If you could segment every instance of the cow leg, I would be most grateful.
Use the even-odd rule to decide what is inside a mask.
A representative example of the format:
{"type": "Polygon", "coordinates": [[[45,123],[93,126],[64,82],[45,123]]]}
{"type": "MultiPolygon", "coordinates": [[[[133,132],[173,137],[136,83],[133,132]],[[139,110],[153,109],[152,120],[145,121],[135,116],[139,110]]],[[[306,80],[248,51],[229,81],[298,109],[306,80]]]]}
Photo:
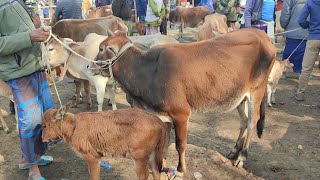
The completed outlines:
{"type": "Polygon", "coordinates": [[[72,107],[78,107],[78,106],[80,103],[80,94],[82,82],[80,81],[74,81],[74,82],[76,86],[76,100],[75,105],[74,103],[72,107]]]}
{"type": "Polygon", "coordinates": [[[191,110],[190,108],[188,109],[184,109],[181,111],[176,111],[174,112],[176,113],[168,115],[172,118],[176,136],[176,150],[178,151],[179,157],[179,161],[177,169],[181,174],[182,177],[183,175],[183,174],[186,170],[185,153],[187,142],[187,125],[189,118],[191,114],[191,110]]]}
{"type": "Polygon", "coordinates": [[[247,101],[245,100],[241,102],[237,108],[239,114],[241,119],[240,124],[240,132],[235,146],[232,151],[228,154],[228,158],[231,159],[236,159],[234,158],[238,157],[239,153],[242,149],[243,144],[245,139],[245,136],[244,135],[246,130],[248,119],[248,118],[245,112],[245,108],[247,101]]]}
{"type": "Polygon", "coordinates": [[[93,81],[96,89],[97,97],[98,107],[98,111],[102,111],[105,94],[105,91],[108,80],[108,78],[103,78],[95,77],[97,78],[93,78],[93,81]]]}
{"type": "Polygon", "coordinates": [[[147,180],[148,178],[149,173],[148,168],[148,158],[142,158],[140,159],[135,159],[136,173],[139,180],[147,180]]]}
{"type": "Polygon", "coordinates": [[[242,167],[244,163],[245,160],[247,159],[248,151],[251,139],[257,124],[258,120],[260,120],[261,120],[263,124],[264,118],[264,114],[261,114],[263,117],[260,118],[262,119],[259,119],[260,113],[260,108],[261,104],[265,102],[265,100],[263,100],[264,96],[265,90],[264,88],[260,88],[260,89],[254,92],[249,101],[248,115],[247,132],[246,137],[244,140],[244,142],[241,150],[238,157],[237,158],[234,163],[234,165],[238,167],[242,167]]]}
{"type": "Polygon", "coordinates": [[[92,107],[92,102],[90,94],[91,94],[90,91],[90,82],[88,80],[84,80],[83,84],[84,82],[84,88],[86,95],[87,109],[91,109],[92,107]]]}
{"type": "Polygon", "coordinates": [[[179,38],[182,39],[183,30],[184,26],[184,23],[181,23],[179,30],[179,38]]]}
{"type": "Polygon", "coordinates": [[[99,161],[96,159],[88,159],[87,161],[88,169],[90,177],[90,180],[99,180],[100,174],[100,168],[99,161]]]}
{"type": "Polygon", "coordinates": [[[268,84],[267,87],[267,103],[269,107],[272,107],[271,100],[272,94],[272,90],[271,85],[268,84]]]}

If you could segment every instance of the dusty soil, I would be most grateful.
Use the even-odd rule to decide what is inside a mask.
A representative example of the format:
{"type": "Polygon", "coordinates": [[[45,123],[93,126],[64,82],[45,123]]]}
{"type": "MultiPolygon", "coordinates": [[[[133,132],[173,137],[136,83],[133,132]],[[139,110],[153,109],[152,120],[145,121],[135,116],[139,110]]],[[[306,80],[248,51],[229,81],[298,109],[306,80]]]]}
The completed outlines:
{"type": "MultiPolygon", "coordinates": [[[[252,140],[248,159],[245,165],[245,169],[239,169],[232,166],[230,161],[224,157],[234,145],[239,132],[239,117],[236,111],[226,114],[210,114],[193,113],[188,126],[188,144],[186,156],[188,171],[185,176],[185,179],[193,179],[193,172],[200,172],[205,180],[210,179],[311,179],[320,179],[320,101],[320,72],[316,67],[306,97],[306,101],[299,103],[294,100],[292,96],[297,84],[297,80],[293,79],[281,80],[276,96],[277,104],[267,110],[266,125],[263,137],[260,140],[255,134],[252,140]],[[302,148],[298,148],[299,144],[302,148]]],[[[42,173],[46,178],[51,180],[62,179],[68,179],[72,180],[81,179],[88,179],[88,175],[86,163],[74,154],[63,141],[49,148],[48,155],[54,156],[54,163],[41,168],[42,173]]],[[[0,179],[26,179],[27,175],[27,171],[19,170],[17,164],[20,155],[19,150],[19,139],[16,130],[8,134],[1,130],[0,133],[0,179]]],[[[111,165],[110,170],[102,169],[101,174],[101,179],[135,179],[134,162],[127,158],[106,159],[111,165]]],[[[66,77],[65,80],[58,84],[59,93],[63,103],[65,103],[72,99],[75,86],[66,77]]],[[[174,147],[174,134],[171,133],[171,144],[169,148],[168,166],[176,166],[178,157],[174,147]]],[[[117,97],[118,108],[128,108],[124,93],[119,93],[117,97]]],[[[96,111],[97,107],[87,110],[84,102],[80,107],[71,109],[72,113],[88,111],[96,111]]],[[[16,123],[12,114],[6,120],[11,129],[15,129],[16,123]]],[[[8,100],[0,97],[0,107],[8,111],[8,100]]],[[[56,107],[59,106],[57,95],[53,94],[56,107]]],[[[105,101],[104,110],[112,109],[105,101]]],[[[91,94],[94,101],[96,103],[95,95],[91,94]]]]}

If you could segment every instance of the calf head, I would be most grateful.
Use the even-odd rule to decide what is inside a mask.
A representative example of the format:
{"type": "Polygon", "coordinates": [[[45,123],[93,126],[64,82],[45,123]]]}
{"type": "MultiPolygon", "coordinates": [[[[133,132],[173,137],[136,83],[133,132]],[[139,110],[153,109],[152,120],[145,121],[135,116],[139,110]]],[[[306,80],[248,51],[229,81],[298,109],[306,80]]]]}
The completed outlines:
{"type": "Polygon", "coordinates": [[[70,124],[65,122],[65,124],[61,121],[66,120],[67,116],[74,116],[70,114],[71,113],[66,114],[71,106],[71,102],[68,102],[67,104],[63,106],[58,109],[50,109],[46,111],[42,119],[42,124],[41,122],[42,128],[42,141],[45,142],[49,142],[58,140],[62,138],[63,138],[63,131],[70,129],[69,125],[72,125],[70,124]],[[63,128],[62,126],[61,128],[62,124],[63,123],[63,128]]]}
{"type": "MultiPolygon", "coordinates": [[[[71,52],[68,50],[61,44],[56,40],[55,39],[51,39],[48,43],[48,52],[49,64],[54,67],[64,64],[68,59],[70,56],[71,52]]],[[[74,50],[79,45],[71,39],[67,38],[59,38],[64,44],[74,50]]]]}
{"type": "Polygon", "coordinates": [[[289,59],[285,59],[287,60],[280,61],[280,65],[282,70],[283,68],[283,72],[293,72],[293,68],[294,64],[290,63],[289,59]]]}

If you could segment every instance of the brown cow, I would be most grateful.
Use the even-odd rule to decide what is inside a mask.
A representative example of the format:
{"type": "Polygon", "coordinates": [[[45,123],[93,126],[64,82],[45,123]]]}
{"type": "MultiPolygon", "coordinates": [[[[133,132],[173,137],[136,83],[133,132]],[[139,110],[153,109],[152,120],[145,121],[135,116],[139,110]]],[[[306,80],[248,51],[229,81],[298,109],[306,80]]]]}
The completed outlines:
{"type": "Polygon", "coordinates": [[[87,11],[84,16],[85,19],[91,19],[101,17],[107,17],[111,15],[112,15],[112,5],[110,4],[111,5],[101,6],[97,8],[93,7],[90,7],[87,11]]]}
{"type": "Polygon", "coordinates": [[[215,37],[216,35],[228,33],[227,18],[226,16],[221,14],[215,13],[216,14],[209,15],[205,17],[205,19],[204,23],[197,28],[198,30],[198,41],[209,39],[215,37]]]}
{"type": "Polygon", "coordinates": [[[180,29],[179,34],[180,32],[180,37],[182,37],[183,29],[185,27],[189,27],[193,28],[198,26],[198,25],[204,21],[205,16],[209,15],[210,14],[210,10],[206,7],[202,6],[198,6],[193,8],[188,8],[180,6],[177,7],[177,8],[169,13],[169,20],[171,23],[178,24],[180,25],[180,29]]]}
{"type": "Polygon", "coordinates": [[[43,131],[42,138],[43,142],[48,142],[62,138],[70,145],[75,152],[87,161],[90,176],[90,180],[98,180],[100,176],[100,171],[99,160],[103,157],[122,157],[130,155],[135,162],[137,176],[139,180],[147,180],[149,174],[148,167],[148,163],[150,164],[154,180],[160,180],[160,173],[162,169],[163,157],[165,156],[169,140],[169,134],[171,127],[171,123],[163,123],[158,117],[139,109],[123,109],[115,111],[90,112],[75,114],[67,113],[70,106],[66,105],[57,110],[53,109],[48,110],[44,115],[42,122],[43,131]],[[62,110],[67,114],[61,115],[62,110]]]}
{"type": "MultiPolygon", "coordinates": [[[[186,172],[185,155],[185,150],[187,142],[187,122],[193,110],[208,111],[219,113],[230,111],[237,108],[241,117],[241,126],[239,136],[235,148],[229,153],[229,158],[236,158],[234,163],[237,167],[242,166],[247,157],[250,141],[256,125],[258,136],[262,137],[265,115],[265,93],[269,74],[276,57],[276,49],[270,42],[268,37],[263,31],[256,29],[245,29],[221,35],[209,40],[192,43],[156,46],[145,52],[133,46],[129,46],[132,42],[126,37],[124,33],[118,32],[110,36],[100,44],[100,51],[96,59],[116,58],[113,65],[114,78],[121,84],[124,91],[127,95],[127,99],[131,106],[151,110],[172,120],[175,128],[176,140],[176,148],[179,154],[178,172],[186,172]],[[243,110],[247,101],[249,107],[248,118],[243,110]],[[118,55],[119,50],[126,53],[118,55]]],[[[108,70],[102,70],[105,76],[109,75],[108,70]]]]}
{"type": "Polygon", "coordinates": [[[114,16],[111,16],[107,17],[83,20],[75,19],[67,19],[61,20],[55,24],[52,28],[52,32],[60,37],[65,38],[69,38],[77,42],[83,41],[88,34],[91,33],[95,33],[101,35],[107,35],[107,30],[114,31],[118,30],[126,32],[129,31],[127,27],[120,18],[114,16]]]}

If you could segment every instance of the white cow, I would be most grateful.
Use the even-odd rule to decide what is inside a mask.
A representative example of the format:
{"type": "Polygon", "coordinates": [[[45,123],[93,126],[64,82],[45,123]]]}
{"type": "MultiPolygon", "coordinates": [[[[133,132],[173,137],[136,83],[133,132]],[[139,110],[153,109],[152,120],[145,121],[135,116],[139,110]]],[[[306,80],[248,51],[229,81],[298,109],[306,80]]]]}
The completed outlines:
{"type": "MultiPolygon", "coordinates": [[[[107,90],[110,94],[110,98],[112,105],[112,110],[116,109],[115,98],[115,94],[111,87],[105,85],[112,83],[109,78],[98,75],[93,74],[88,68],[90,62],[79,57],[74,55],[55,40],[51,40],[48,45],[49,55],[49,62],[51,66],[57,66],[67,61],[68,63],[67,75],[71,78],[79,81],[88,81],[94,85],[96,89],[98,105],[98,111],[102,111],[102,107],[105,93],[105,89],[107,86],[107,90]]],[[[76,52],[89,59],[94,60],[96,55],[98,54],[99,48],[100,43],[108,37],[106,36],[99,35],[92,33],[87,36],[83,42],[75,42],[69,39],[65,38],[63,43],[65,43],[76,52]]],[[[146,50],[153,46],[158,45],[168,44],[175,43],[179,43],[173,38],[162,35],[153,35],[151,36],[138,36],[130,37],[133,42],[138,45],[141,49],[146,50]]],[[[90,91],[90,87],[88,83],[84,84],[87,96],[87,101],[91,107],[90,91]]],[[[77,85],[76,90],[77,92],[77,96],[79,96],[81,86],[77,85]]]]}

